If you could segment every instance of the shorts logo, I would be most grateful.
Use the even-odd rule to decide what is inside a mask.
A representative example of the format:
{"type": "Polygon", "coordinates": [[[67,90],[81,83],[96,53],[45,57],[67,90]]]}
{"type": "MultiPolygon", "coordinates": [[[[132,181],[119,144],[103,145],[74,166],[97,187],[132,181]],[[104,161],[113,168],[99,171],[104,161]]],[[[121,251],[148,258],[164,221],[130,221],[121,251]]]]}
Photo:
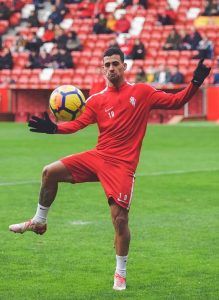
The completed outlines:
{"type": "Polygon", "coordinates": [[[118,196],[117,201],[126,203],[128,199],[128,195],[126,194],[123,195],[122,193],[119,193],[119,198],[118,196]]]}
{"type": "Polygon", "coordinates": [[[130,96],[130,102],[133,107],[135,107],[136,103],[136,99],[132,96],[131,98],[130,96]]]}

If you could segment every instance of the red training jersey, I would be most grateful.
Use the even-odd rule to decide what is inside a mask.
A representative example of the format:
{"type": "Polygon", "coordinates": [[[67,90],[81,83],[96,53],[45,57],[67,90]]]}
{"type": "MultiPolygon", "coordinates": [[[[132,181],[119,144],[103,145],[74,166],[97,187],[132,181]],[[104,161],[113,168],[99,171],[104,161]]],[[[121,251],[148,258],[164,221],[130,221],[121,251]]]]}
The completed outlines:
{"type": "Polygon", "coordinates": [[[129,165],[134,172],[138,163],[142,141],[146,131],[149,114],[152,109],[180,109],[184,104],[190,100],[198,88],[191,83],[183,90],[175,94],[166,93],[156,89],[144,83],[131,84],[126,82],[118,89],[111,87],[107,87],[102,91],[89,97],[86,103],[86,108],[82,115],[76,120],[58,125],[58,133],[63,134],[73,133],[85,127],[90,124],[97,123],[99,130],[99,135],[96,150],[99,154],[112,159],[117,159],[129,165]]]}

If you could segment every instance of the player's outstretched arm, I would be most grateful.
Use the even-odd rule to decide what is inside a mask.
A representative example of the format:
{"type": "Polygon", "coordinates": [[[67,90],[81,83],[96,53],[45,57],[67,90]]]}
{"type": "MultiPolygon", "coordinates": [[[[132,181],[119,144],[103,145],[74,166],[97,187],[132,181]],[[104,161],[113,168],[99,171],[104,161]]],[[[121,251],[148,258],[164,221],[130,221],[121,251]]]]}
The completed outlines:
{"type": "Polygon", "coordinates": [[[203,62],[204,62],[204,58],[200,60],[194,72],[192,82],[194,85],[201,86],[207,76],[209,75],[211,68],[206,66],[203,62]]]}
{"type": "Polygon", "coordinates": [[[204,59],[201,59],[198,64],[195,70],[194,69],[193,77],[190,83],[186,88],[179,92],[174,94],[170,93],[166,93],[162,91],[151,88],[152,92],[149,96],[149,98],[151,102],[151,109],[178,109],[182,107],[186,103],[190,100],[191,100],[194,95],[204,81],[207,76],[209,75],[211,68],[203,64],[204,59]]]}
{"type": "Polygon", "coordinates": [[[51,121],[47,112],[45,112],[43,118],[40,118],[36,116],[31,116],[30,121],[29,119],[28,126],[30,127],[30,131],[38,133],[42,133],[53,134],[57,133],[57,125],[51,121]]]}

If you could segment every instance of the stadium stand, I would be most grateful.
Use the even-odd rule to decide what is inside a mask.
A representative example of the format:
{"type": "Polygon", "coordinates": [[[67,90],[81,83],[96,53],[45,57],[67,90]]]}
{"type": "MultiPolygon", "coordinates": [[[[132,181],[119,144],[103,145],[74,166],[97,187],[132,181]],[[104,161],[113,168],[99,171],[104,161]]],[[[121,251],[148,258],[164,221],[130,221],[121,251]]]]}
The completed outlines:
{"type": "MultiPolygon", "coordinates": [[[[177,50],[162,50],[167,38],[172,30],[176,29],[182,40],[186,39],[193,27],[202,37],[206,36],[211,43],[212,56],[206,63],[213,68],[212,76],[207,79],[205,84],[212,84],[214,80],[214,73],[218,66],[219,52],[219,22],[216,16],[208,16],[208,22],[206,26],[205,6],[206,0],[183,0],[175,2],[170,0],[147,0],[147,6],[139,5],[139,1],[133,0],[133,5],[124,7],[122,0],[113,1],[109,0],[53,1],[55,5],[51,5],[50,1],[43,1],[42,5],[40,1],[22,0],[16,1],[8,0],[1,2],[10,10],[7,16],[0,16],[0,32],[3,48],[10,48],[13,59],[13,69],[3,69],[1,62],[3,50],[0,55],[0,83],[6,85],[12,89],[52,89],[62,84],[73,84],[84,90],[90,90],[95,82],[101,77],[100,70],[101,56],[105,48],[116,42],[121,47],[127,40],[132,46],[137,38],[144,46],[146,55],[139,59],[133,59],[129,55],[129,68],[127,72],[127,79],[134,83],[139,66],[143,67],[146,73],[148,69],[157,71],[160,66],[165,66],[171,72],[177,66],[184,79],[184,83],[189,82],[197,61],[196,57],[199,53],[198,49],[186,49],[182,47],[177,50]],[[43,65],[36,65],[36,69],[30,68],[29,57],[32,51],[27,46],[38,36],[40,52],[44,49],[51,56],[46,66],[53,69],[49,76],[43,80],[41,76],[43,65]],[[52,50],[58,48],[57,43],[65,43],[63,36],[75,31],[80,47],[71,53],[74,68],[65,69],[60,61],[60,49],[52,50]],[[108,16],[115,16],[115,31],[117,27],[116,22],[124,18],[130,23],[130,29],[125,33],[114,32],[110,29],[106,33],[94,34],[93,29],[100,15],[105,17],[101,19],[102,24],[106,29],[108,16]],[[158,16],[166,16],[171,18],[171,25],[162,25],[158,16]],[[39,23],[39,27],[32,26],[39,23]]],[[[168,119],[170,115],[161,118],[160,113],[155,119],[161,121],[168,119]]],[[[157,85],[156,81],[151,84],[157,85]]]]}

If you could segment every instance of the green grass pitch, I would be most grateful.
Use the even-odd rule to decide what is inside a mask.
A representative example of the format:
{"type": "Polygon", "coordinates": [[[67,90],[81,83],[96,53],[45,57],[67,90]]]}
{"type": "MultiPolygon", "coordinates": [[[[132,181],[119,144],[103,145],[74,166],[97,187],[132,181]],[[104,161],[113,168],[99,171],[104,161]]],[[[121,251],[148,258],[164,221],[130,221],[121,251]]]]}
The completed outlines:
{"type": "Polygon", "coordinates": [[[0,231],[1,242],[0,257],[0,300],[33,300],[37,299],[60,300],[85,300],[126,299],[138,300],[157,299],[185,300],[195,299],[200,300],[219,299],[219,126],[209,123],[187,123],[171,126],[150,125],[144,142],[137,174],[133,200],[130,213],[130,225],[132,236],[128,265],[127,291],[117,292],[112,290],[113,276],[115,265],[115,256],[113,246],[113,229],[105,196],[99,183],[91,183],[76,185],[60,184],[58,195],[50,211],[47,234],[41,236],[28,232],[23,235],[17,235],[8,231],[8,225],[25,220],[33,216],[38,200],[41,173],[43,166],[69,154],[90,149],[95,145],[97,138],[97,129],[93,125],[74,135],[62,136],[54,136],[30,133],[25,124],[0,123],[0,220],[1,224],[0,231]]]}

